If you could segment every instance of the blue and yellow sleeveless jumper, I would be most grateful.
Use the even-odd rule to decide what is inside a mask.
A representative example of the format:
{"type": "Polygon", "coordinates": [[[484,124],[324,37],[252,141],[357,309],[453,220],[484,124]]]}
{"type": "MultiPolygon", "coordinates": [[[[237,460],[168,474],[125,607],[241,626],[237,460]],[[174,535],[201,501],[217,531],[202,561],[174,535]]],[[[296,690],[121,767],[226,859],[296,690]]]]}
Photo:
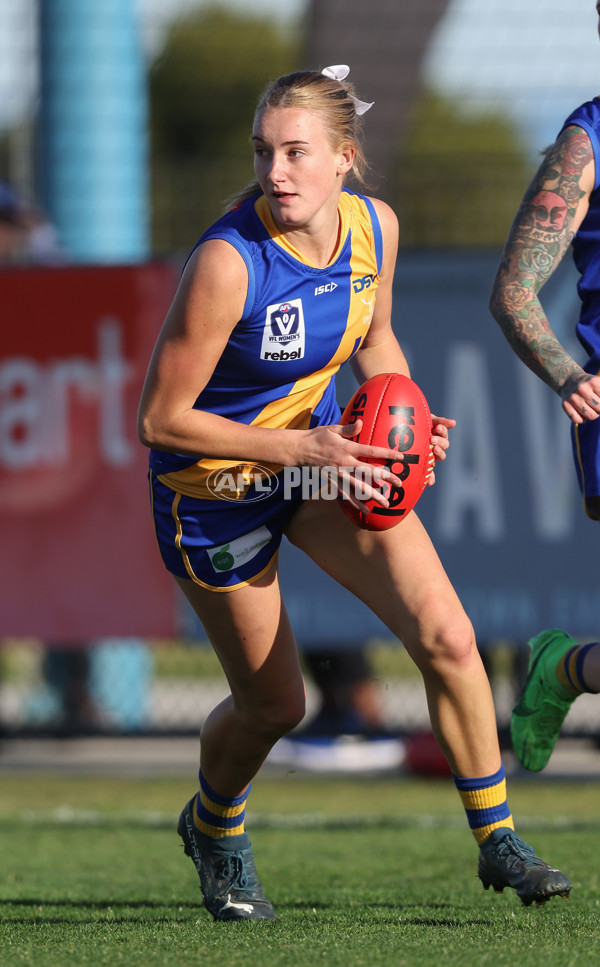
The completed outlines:
{"type": "MultiPolygon", "coordinates": [[[[242,317],[236,325],[209,382],[196,399],[195,407],[251,426],[304,429],[337,422],[341,413],[335,396],[335,373],[359,349],[371,323],[382,262],[382,240],[379,222],[371,200],[357,193],[344,189],[338,205],[340,228],[338,244],[328,265],[320,269],[310,264],[277,228],[264,195],[255,196],[217,221],[199,240],[224,239],[240,253],[248,269],[248,290],[242,317]]],[[[152,449],[149,456],[158,539],[165,563],[171,571],[214,589],[232,589],[253,580],[267,569],[280,543],[282,527],[298,504],[278,498],[257,500],[255,464],[243,464],[234,501],[215,498],[214,480],[219,473],[239,470],[240,460],[186,456],[152,449]],[[231,541],[236,541],[241,565],[218,571],[212,561],[222,564],[237,556],[231,541]],[[202,527],[192,526],[192,519],[202,517],[202,527]]],[[[261,465],[260,472],[280,474],[281,466],[261,465]]]]}

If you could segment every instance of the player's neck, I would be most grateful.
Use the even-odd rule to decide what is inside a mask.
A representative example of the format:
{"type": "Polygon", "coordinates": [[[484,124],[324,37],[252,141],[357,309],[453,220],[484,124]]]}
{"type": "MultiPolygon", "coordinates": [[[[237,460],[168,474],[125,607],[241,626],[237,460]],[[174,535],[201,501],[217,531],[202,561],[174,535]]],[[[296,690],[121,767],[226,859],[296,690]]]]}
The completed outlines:
{"type": "Polygon", "coordinates": [[[284,231],[287,240],[306,261],[318,268],[325,268],[332,260],[340,243],[341,219],[337,209],[334,218],[324,220],[322,225],[310,226],[288,229],[284,231]]]}

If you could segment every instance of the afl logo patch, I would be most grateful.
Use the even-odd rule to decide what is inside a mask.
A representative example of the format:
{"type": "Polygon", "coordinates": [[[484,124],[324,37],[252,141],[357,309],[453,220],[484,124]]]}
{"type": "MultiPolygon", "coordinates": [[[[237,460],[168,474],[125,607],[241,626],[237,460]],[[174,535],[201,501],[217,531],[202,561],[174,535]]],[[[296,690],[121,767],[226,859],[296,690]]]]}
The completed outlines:
{"type": "Polygon", "coordinates": [[[305,329],[302,302],[301,298],[279,304],[268,306],[266,316],[263,333],[260,359],[278,361],[298,360],[304,357],[305,349],[305,329]]]}

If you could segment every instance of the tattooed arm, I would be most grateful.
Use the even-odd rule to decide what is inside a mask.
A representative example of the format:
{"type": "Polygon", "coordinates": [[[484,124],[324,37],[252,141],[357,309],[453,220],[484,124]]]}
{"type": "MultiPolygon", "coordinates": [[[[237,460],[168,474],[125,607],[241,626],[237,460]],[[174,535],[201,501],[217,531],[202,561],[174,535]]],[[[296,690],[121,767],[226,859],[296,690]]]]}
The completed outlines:
{"type": "Polygon", "coordinates": [[[588,375],[566,351],[553,332],[538,297],[540,289],[559,264],[587,212],[595,176],[594,156],[588,134],[578,126],[569,126],[562,132],[554,145],[550,147],[521,204],[508,237],[491,293],[490,309],[513,349],[532,371],[548,384],[563,400],[563,409],[575,424],[600,415],[600,378],[588,375]]]}

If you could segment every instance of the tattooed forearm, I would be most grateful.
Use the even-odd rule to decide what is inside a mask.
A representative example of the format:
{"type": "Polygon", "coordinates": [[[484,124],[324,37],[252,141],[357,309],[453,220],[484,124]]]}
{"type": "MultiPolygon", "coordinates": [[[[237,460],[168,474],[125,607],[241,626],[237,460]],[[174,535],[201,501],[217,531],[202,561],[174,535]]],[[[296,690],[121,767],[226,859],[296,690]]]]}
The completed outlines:
{"type": "Polygon", "coordinates": [[[515,352],[541,378],[557,392],[585,377],[584,373],[554,335],[538,297],[538,292],[562,259],[587,208],[587,192],[582,184],[584,173],[594,158],[588,136],[578,127],[569,127],[548,151],[522,202],[510,232],[492,290],[490,309],[515,352]]]}
{"type": "Polygon", "coordinates": [[[567,382],[571,385],[578,383],[585,375],[581,368],[562,345],[551,330],[544,312],[536,296],[530,293],[531,301],[528,307],[518,310],[511,306],[510,299],[505,299],[503,305],[501,293],[499,300],[490,304],[491,310],[512,348],[529,368],[556,392],[562,395],[562,390],[567,382]]]}

